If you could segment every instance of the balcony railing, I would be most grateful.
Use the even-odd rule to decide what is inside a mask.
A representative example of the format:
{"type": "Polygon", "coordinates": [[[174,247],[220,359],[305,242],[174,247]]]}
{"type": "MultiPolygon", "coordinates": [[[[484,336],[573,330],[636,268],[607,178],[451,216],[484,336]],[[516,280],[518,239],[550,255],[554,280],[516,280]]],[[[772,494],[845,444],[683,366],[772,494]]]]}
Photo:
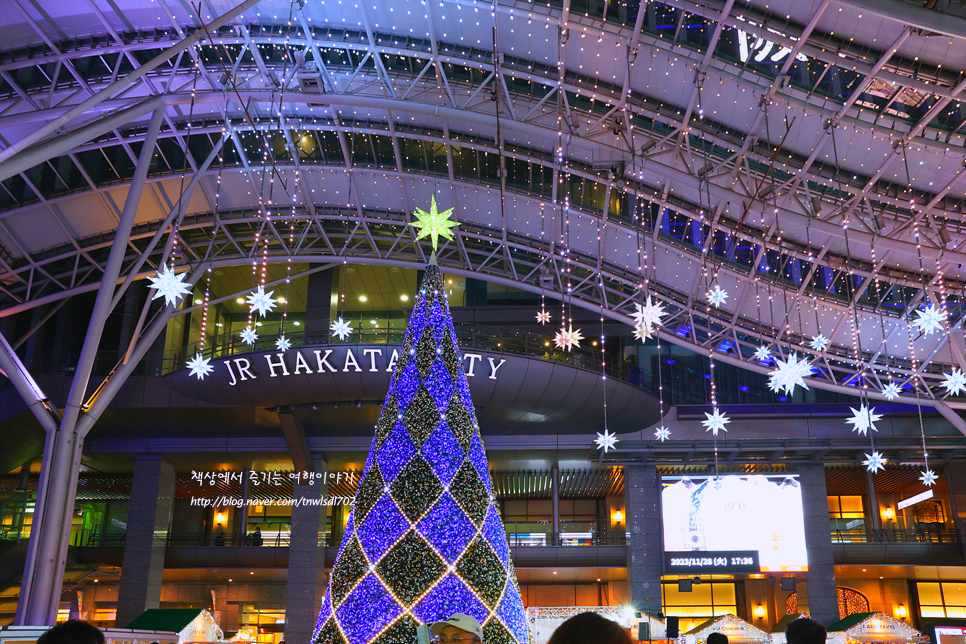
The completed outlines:
{"type": "Polygon", "coordinates": [[[962,543],[962,536],[959,530],[950,528],[926,529],[919,528],[915,529],[870,529],[859,528],[848,530],[831,530],[832,543],[962,543]]]}

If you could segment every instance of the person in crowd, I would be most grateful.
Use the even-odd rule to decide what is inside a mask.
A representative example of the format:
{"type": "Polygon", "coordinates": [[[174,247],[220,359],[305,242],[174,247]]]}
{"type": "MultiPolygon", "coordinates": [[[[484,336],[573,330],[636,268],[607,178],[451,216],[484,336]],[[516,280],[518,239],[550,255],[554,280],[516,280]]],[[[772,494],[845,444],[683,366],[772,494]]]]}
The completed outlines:
{"type": "Polygon", "coordinates": [[[632,642],[629,632],[618,624],[592,612],[585,612],[572,617],[559,626],[549,640],[548,644],[631,644],[632,642]]]}
{"type": "Polygon", "coordinates": [[[69,620],[51,628],[37,640],[37,644],[104,644],[106,639],[99,629],[85,621],[79,620],[69,620]]]}
{"type": "Polygon", "coordinates": [[[717,632],[713,632],[708,635],[707,640],[707,644],[728,644],[728,637],[723,634],[717,632]]]}
{"type": "Polygon", "coordinates": [[[215,537],[214,542],[215,546],[225,546],[225,534],[223,530],[219,530],[215,537]]]}
{"type": "Polygon", "coordinates": [[[252,536],[252,546],[259,547],[263,545],[263,537],[259,527],[257,525],[252,536]]]}
{"type": "Polygon", "coordinates": [[[826,641],[827,631],[821,624],[809,617],[801,617],[788,624],[785,631],[787,644],[824,644],[826,641]]]}
{"type": "Polygon", "coordinates": [[[482,642],[482,626],[473,616],[456,613],[445,621],[433,623],[430,627],[430,631],[439,637],[439,644],[473,644],[482,642]]]}

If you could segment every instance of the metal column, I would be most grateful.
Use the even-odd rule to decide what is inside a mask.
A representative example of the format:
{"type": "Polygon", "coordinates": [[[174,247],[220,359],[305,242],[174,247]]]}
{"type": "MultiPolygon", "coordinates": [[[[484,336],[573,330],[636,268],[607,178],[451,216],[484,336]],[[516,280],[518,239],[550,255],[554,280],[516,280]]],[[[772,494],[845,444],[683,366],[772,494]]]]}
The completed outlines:
{"type": "Polygon", "coordinates": [[[559,519],[559,470],[557,465],[553,465],[551,472],[552,518],[552,536],[551,541],[559,539],[560,530],[559,519]]]}

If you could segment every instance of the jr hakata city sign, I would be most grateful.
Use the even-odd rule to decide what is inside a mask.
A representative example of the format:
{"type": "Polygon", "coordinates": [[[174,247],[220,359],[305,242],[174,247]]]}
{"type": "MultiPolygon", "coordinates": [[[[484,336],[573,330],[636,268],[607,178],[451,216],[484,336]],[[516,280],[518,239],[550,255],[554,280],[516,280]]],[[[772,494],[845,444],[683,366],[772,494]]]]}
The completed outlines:
{"type": "MultiPolygon", "coordinates": [[[[279,378],[308,374],[380,372],[391,373],[399,359],[399,349],[386,347],[357,347],[355,352],[352,347],[347,347],[342,355],[336,354],[336,349],[303,349],[261,354],[264,369],[258,369],[253,360],[257,363],[257,358],[252,356],[232,357],[222,362],[226,370],[220,373],[227,376],[229,386],[235,386],[247,380],[254,380],[260,377],[279,378]]],[[[485,363],[483,354],[473,353],[463,353],[464,368],[467,378],[476,377],[478,372],[495,381],[506,359],[487,355],[485,363]]]]}

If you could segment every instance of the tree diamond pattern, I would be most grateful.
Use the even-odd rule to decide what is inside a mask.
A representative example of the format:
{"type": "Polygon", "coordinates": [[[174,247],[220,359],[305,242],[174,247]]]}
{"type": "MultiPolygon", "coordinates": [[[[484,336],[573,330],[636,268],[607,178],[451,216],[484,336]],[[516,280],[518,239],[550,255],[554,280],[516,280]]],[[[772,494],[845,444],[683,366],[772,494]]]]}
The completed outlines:
{"type": "Polygon", "coordinates": [[[491,501],[489,471],[439,270],[432,262],[420,287],[356,498],[321,609],[312,644],[414,644],[416,624],[445,620],[455,612],[472,615],[483,624],[486,643],[525,644],[529,639],[516,577],[499,513],[491,501]]]}

